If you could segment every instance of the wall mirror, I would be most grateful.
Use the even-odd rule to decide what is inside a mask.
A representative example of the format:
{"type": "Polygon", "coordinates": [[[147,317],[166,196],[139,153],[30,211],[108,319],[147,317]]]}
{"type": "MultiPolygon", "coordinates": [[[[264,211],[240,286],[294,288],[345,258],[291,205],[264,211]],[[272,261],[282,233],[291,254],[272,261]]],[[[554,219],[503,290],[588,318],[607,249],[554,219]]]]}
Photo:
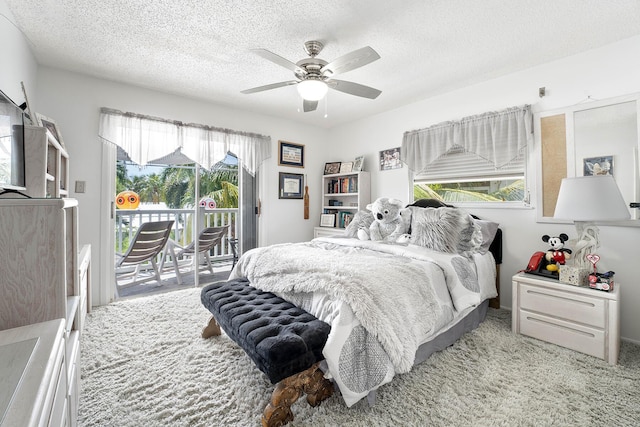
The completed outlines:
{"type": "MultiPolygon", "coordinates": [[[[538,157],[537,167],[537,222],[567,222],[553,219],[556,202],[561,181],[565,177],[605,174],[612,174],[627,204],[640,201],[640,172],[639,157],[640,141],[638,137],[640,133],[640,92],[610,99],[585,102],[568,107],[534,114],[534,128],[538,157]]],[[[640,210],[629,208],[632,220],[628,221],[616,222],[616,225],[640,225],[640,210]]]]}

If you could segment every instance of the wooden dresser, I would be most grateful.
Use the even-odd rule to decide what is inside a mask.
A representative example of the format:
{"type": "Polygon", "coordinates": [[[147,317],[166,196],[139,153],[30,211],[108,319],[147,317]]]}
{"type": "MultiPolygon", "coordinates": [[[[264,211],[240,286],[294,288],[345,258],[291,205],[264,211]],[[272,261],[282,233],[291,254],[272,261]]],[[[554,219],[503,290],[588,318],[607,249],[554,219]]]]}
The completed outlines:
{"type": "Polygon", "coordinates": [[[512,328],[513,332],[529,336],[603,359],[610,364],[616,364],[620,347],[620,320],[619,301],[620,295],[619,284],[616,283],[612,292],[606,292],[562,283],[555,280],[519,273],[512,277],[512,328]]]}

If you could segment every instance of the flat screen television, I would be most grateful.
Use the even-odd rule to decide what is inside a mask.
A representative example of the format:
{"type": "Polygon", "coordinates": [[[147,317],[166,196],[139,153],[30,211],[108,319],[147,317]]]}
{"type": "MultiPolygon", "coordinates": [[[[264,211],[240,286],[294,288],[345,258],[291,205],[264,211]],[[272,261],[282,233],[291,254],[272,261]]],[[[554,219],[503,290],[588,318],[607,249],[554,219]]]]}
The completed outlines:
{"type": "Polygon", "coordinates": [[[25,161],[24,157],[25,153],[24,142],[24,111],[0,90],[0,194],[5,190],[21,190],[25,189],[25,161]]]}

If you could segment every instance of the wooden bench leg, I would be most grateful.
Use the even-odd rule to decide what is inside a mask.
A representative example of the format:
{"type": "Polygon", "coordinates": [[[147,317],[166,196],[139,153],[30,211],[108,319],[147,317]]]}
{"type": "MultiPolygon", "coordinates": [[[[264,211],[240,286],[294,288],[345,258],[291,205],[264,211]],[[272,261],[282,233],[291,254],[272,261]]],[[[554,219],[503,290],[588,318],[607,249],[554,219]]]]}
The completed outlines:
{"type": "Polygon", "coordinates": [[[303,393],[307,394],[307,402],[312,406],[317,406],[324,400],[331,396],[333,392],[333,387],[332,382],[324,378],[324,374],[319,368],[319,363],[300,373],[291,376],[277,383],[270,400],[263,412],[262,421],[263,427],[275,427],[284,425],[293,420],[293,414],[290,407],[296,402],[303,393]]]}
{"type": "Polygon", "coordinates": [[[216,321],[214,317],[212,316],[209,321],[208,325],[203,328],[201,336],[206,339],[211,337],[213,336],[217,336],[221,335],[221,329],[219,325],[216,321]]]}

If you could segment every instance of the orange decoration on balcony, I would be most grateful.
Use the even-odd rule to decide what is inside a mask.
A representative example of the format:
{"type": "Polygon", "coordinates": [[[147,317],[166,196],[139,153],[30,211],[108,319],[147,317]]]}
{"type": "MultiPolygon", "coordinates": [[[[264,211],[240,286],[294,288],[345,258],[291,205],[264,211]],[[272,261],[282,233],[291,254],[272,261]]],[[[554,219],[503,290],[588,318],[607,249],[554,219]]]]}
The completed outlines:
{"type": "Polygon", "coordinates": [[[138,194],[132,191],[127,190],[119,193],[116,197],[116,206],[120,209],[137,209],[140,203],[140,199],[138,194]]]}

